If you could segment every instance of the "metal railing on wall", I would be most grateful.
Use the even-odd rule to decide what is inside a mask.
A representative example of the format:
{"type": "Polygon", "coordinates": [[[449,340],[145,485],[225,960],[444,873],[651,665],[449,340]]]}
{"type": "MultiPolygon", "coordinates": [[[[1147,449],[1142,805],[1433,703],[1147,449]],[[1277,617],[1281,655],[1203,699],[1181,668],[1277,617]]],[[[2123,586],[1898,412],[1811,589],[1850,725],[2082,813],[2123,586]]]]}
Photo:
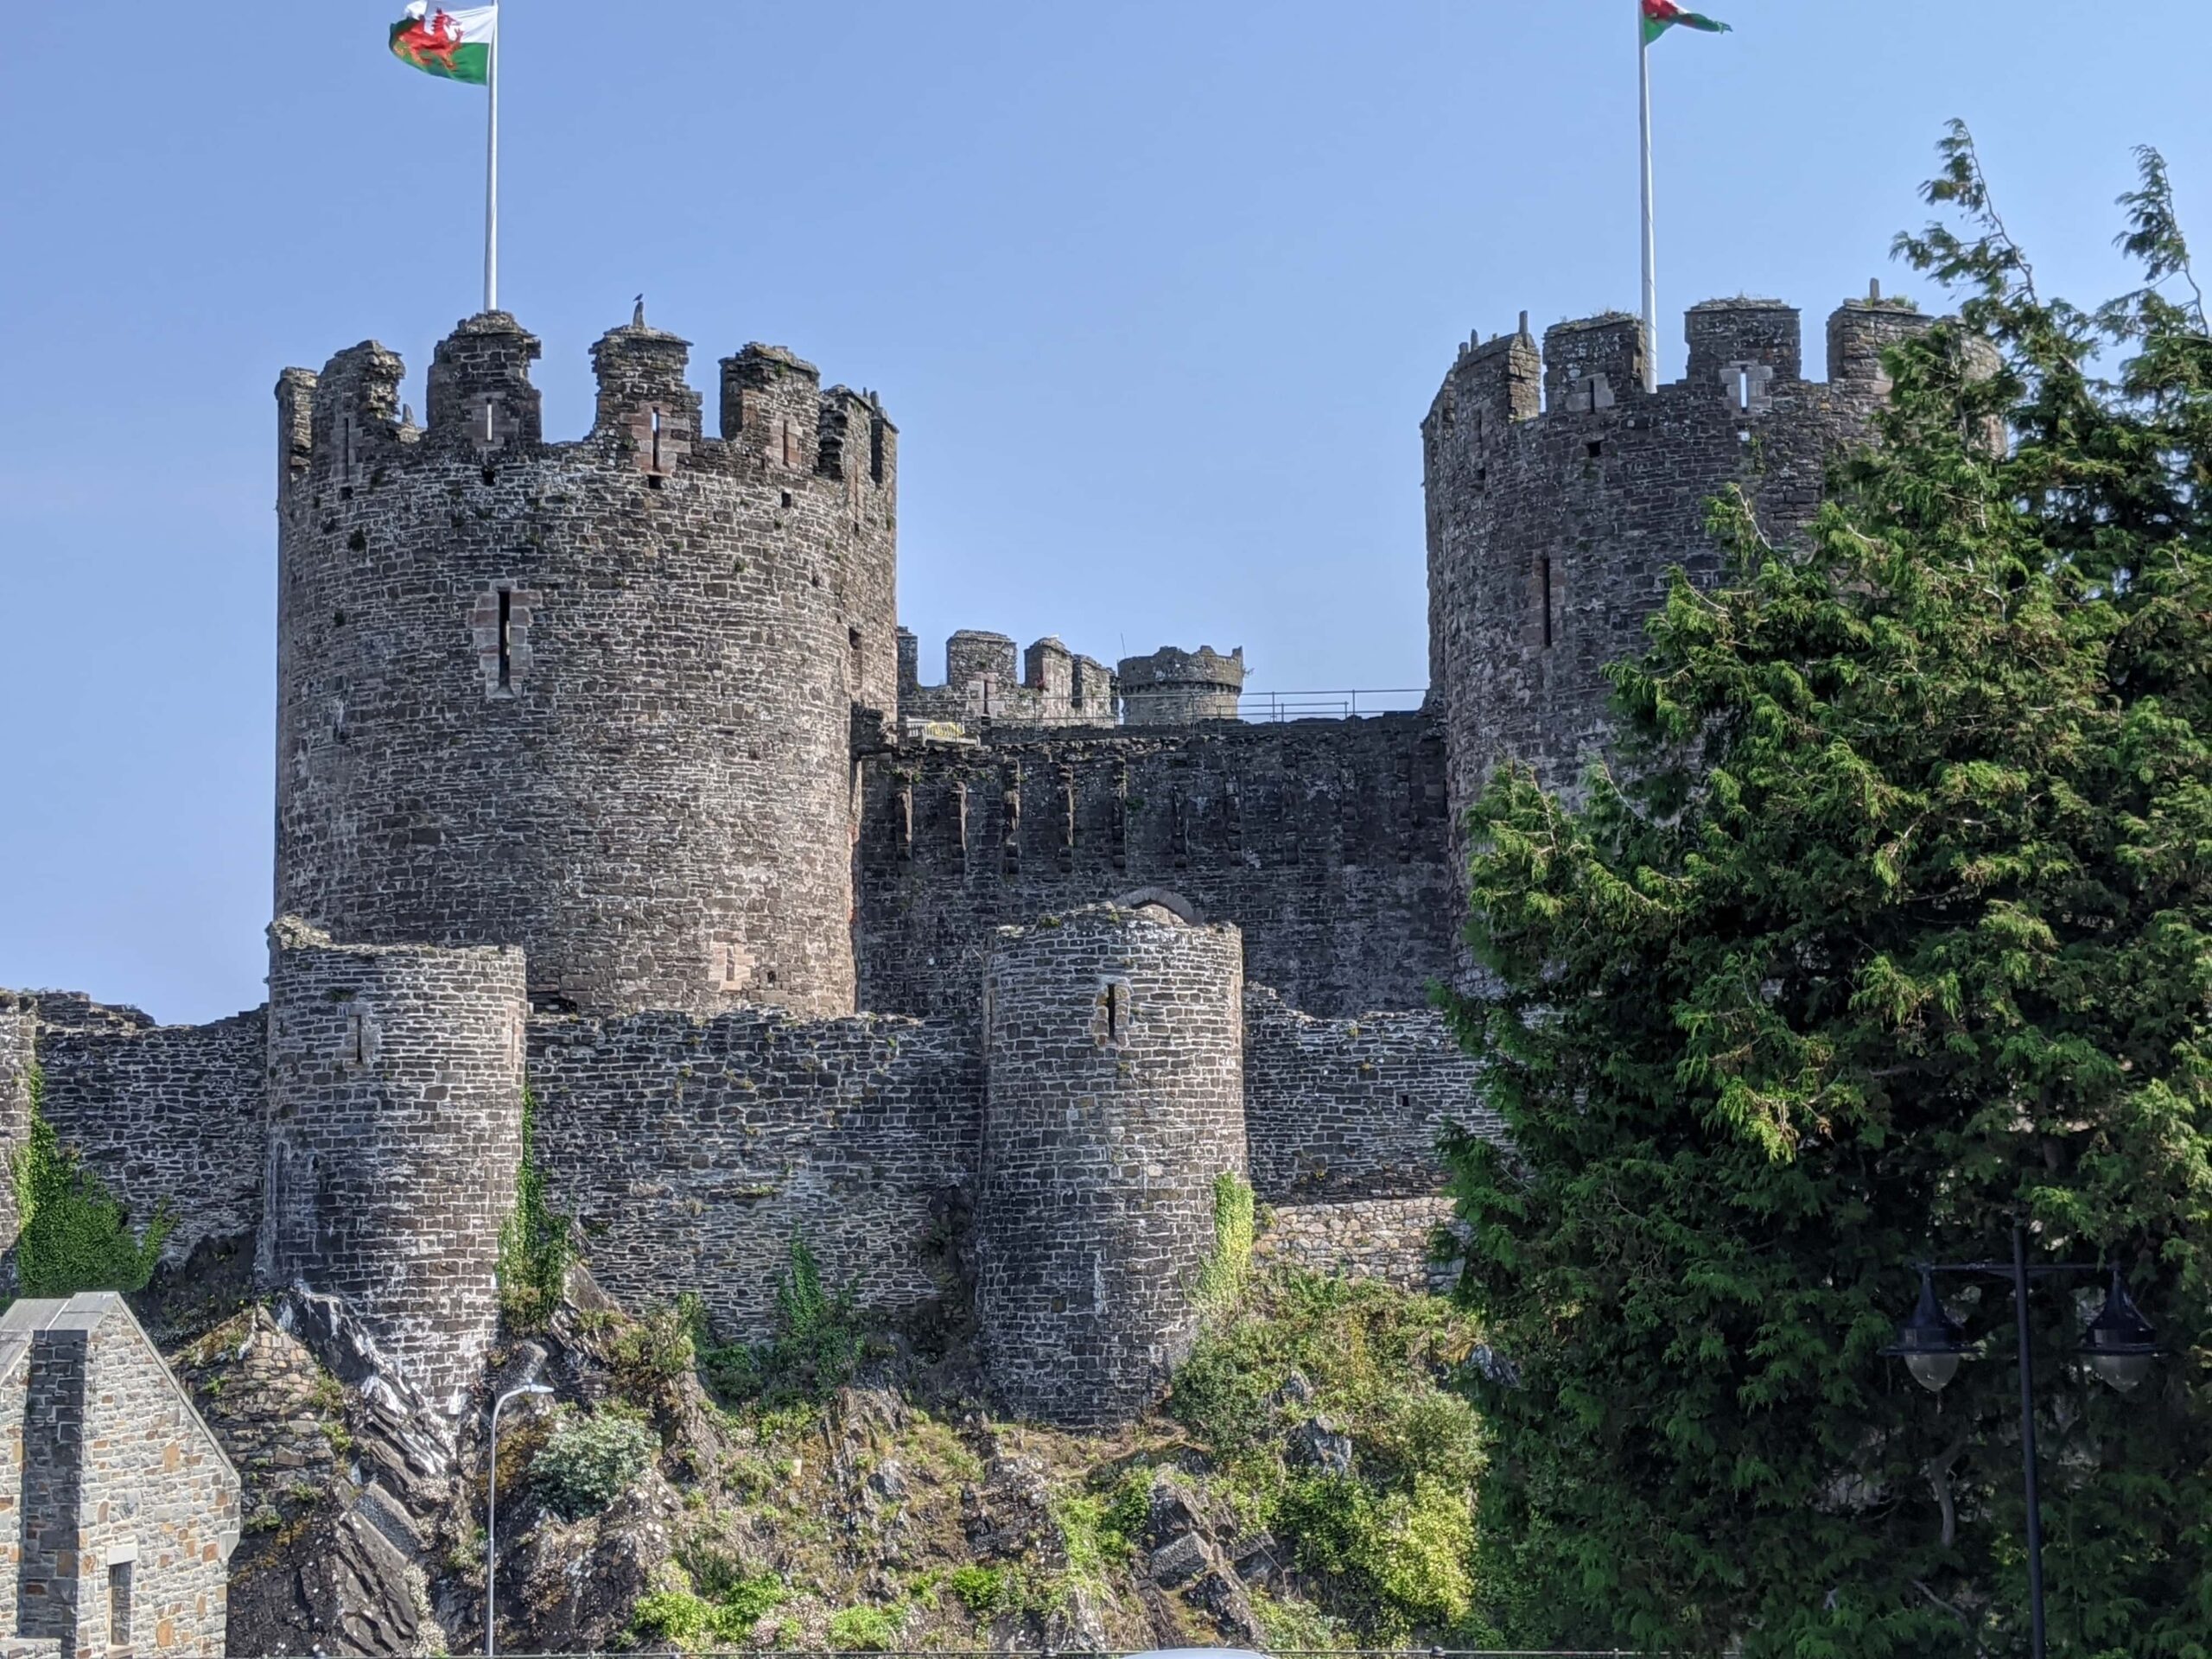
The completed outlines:
{"type": "Polygon", "coordinates": [[[1418,709],[1427,696],[1427,688],[1387,688],[1362,690],[1281,691],[1244,690],[1239,712],[1245,721],[1260,723],[1309,719],[1339,719],[1388,713],[1410,712],[1418,709]]]}

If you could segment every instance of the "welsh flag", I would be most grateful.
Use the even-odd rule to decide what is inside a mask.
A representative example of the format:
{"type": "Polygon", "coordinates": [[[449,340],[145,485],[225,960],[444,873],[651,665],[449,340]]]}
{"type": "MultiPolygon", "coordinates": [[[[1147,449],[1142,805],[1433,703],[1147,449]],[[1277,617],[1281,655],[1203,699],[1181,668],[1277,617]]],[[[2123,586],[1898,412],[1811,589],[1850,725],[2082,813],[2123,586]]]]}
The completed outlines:
{"type": "Polygon", "coordinates": [[[1705,32],[1728,32],[1731,26],[1705,16],[1686,10],[1674,0],[1641,0],[1643,41],[1647,46],[1655,41],[1669,29],[1678,24],[1705,32]]]}
{"type": "Polygon", "coordinates": [[[424,0],[413,0],[406,6],[402,21],[390,27],[390,48],[396,57],[428,73],[476,86],[488,82],[491,52],[497,31],[498,9],[496,5],[457,11],[430,8],[424,0]]]}

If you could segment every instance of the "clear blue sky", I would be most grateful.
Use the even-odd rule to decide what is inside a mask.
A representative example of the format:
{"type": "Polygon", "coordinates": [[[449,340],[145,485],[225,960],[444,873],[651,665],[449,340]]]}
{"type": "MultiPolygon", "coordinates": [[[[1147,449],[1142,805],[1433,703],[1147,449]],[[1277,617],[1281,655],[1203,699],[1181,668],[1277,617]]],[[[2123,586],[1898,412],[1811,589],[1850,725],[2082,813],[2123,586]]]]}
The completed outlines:
{"type": "MultiPolygon", "coordinates": [[[[646,290],[652,320],[696,341],[694,384],[748,339],[787,343],[842,382],[879,389],[902,429],[901,610],[933,678],[950,630],[982,626],[1111,658],[1167,643],[1246,646],[1256,683],[1281,689],[1420,685],[1426,663],[1418,424],[1460,337],[1637,302],[1631,0],[1127,0],[1108,6],[509,0],[505,62],[504,302],[543,339],[548,434],[576,435],[588,423],[588,346],[646,290]]],[[[478,301],[482,94],[406,71],[383,49],[399,0],[315,0],[270,7],[54,0],[10,8],[0,85],[0,984],[78,988],[175,1020],[213,1017],[259,1001],[272,859],[274,378],[370,335],[405,354],[416,404],[432,344],[478,301]]],[[[1821,316],[1872,276],[1916,290],[1887,257],[1947,116],[1974,124],[2007,212],[2049,285],[2097,299],[2121,277],[2109,242],[2134,143],[2159,144],[2212,251],[2212,11],[2199,0],[1937,0],[1917,6],[1705,0],[1737,33],[1669,37],[1656,55],[1664,372],[1680,372],[1680,308],[1717,293],[1777,295],[1804,308],[1814,366],[1821,316]]]]}

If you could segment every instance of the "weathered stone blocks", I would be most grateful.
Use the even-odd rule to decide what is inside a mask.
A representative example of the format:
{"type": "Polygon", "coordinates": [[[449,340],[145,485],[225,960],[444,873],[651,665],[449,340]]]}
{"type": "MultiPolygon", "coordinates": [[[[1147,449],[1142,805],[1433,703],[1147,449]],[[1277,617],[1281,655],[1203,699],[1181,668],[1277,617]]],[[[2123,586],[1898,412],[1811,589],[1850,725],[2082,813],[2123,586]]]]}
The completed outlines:
{"type": "Polygon", "coordinates": [[[514,1201],[519,1160],[527,1009],[523,953],[511,948],[343,945],[289,918],[272,927],[264,1209],[257,1257],[257,1279],[269,1290],[296,1287],[343,1300],[404,1382],[445,1410],[459,1412],[496,1334],[498,1233],[514,1201]]]}

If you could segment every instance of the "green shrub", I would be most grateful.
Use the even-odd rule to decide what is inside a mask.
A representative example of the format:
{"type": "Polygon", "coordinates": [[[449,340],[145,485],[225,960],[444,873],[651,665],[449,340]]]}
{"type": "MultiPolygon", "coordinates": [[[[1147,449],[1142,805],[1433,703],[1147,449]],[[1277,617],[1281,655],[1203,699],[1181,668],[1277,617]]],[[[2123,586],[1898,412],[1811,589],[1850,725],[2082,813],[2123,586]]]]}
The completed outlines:
{"type": "MultiPolygon", "coordinates": [[[[1272,1530],[1300,1569],[1323,1614],[1344,1624],[1345,1636],[1390,1645],[1420,1636],[1459,1643],[1478,1632],[1473,1503],[1484,1462],[1482,1426],[1467,1402],[1437,1381],[1473,1344],[1474,1326],[1446,1302],[1376,1284],[1280,1272],[1256,1280],[1234,1317],[1211,1324],[1174,1380],[1167,1409],[1217,1460],[1213,1487],[1250,1527],[1272,1530]],[[1352,1440],[1351,1472],[1331,1476],[1286,1467],[1287,1438],[1311,1418],[1323,1418],[1352,1440]]],[[[1141,1529],[1147,1491],[1138,1472],[1115,1497],[1133,1531],[1141,1529]]],[[[1498,1599],[1485,1585],[1482,1605],[1498,1599]]]]}
{"type": "Polygon", "coordinates": [[[671,1382],[694,1368],[697,1357],[695,1333],[703,1322],[696,1297],[685,1294],[674,1306],[660,1305],[649,1307],[637,1319],[621,1327],[610,1344],[609,1357],[618,1388],[625,1397],[641,1404],[651,1404],[671,1382]]]}
{"type": "Polygon", "coordinates": [[[546,1178],[535,1156],[536,1096],[526,1085],[523,1096],[520,1157],[514,1208],[501,1227],[496,1272],[502,1312],[511,1330],[519,1332],[543,1330],[557,1311],[565,1293],[567,1273],[575,1255],[570,1221],[550,1208],[546,1197],[546,1178]]]}
{"type": "Polygon", "coordinates": [[[835,1650],[848,1652],[880,1652],[894,1649],[904,1631],[905,1617],[904,1609],[863,1606],[849,1609],[834,1615],[828,1623],[828,1635],[835,1650]]]}
{"type": "Polygon", "coordinates": [[[691,1325],[700,1374],[718,1396],[728,1402],[755,1402],[771,1410],[819,1404],[850,1380],[865,1351],[866,1333],[858,1314],[855,1289],[849,1285],[833,1294],[823,1287],[819,1262],[800,1233],[791,1240],[786,1269],[778,1281],[775,1300],[775,1333],[768,1342],[756,1344],[717,1344],[708,1332],[695,1298],[690,1301],[691,1325]]]}
{"type": "Polygon", "coordinates": [[[532,1490],[550,1506],[571,1520],[607,1508],[640,1477],[659,1452],[658,1438],[641,1412],[611,1401],[584,1417],[565,1410],[529,1466],[532,1490]]]}
{"type": "Polygon", "coordinates": [[[1011,1610],[1018,1599],[1006,1568],[971,1564],[952,1570],[947,1582],[953,1593],[974,1618],[982,1623],[1011,1610]]]}
{"type": "Polygon", "coordinates": [[[137,1292],[149,1284],[175,1220],[166,1205],[159,1206],[142,1237],[133,1234],[127,1210],[97,1177],[81,1168],[74,1151],[63,1148],[42,1113],[45,1079],[35,1063],[29,1071],[30,1109],[28,1140],[9,1159],[20,1225],[16,1255],[18,1291],[27,1297],[64,1298],[86,1291],[137,1292]]]}
{"type": "Polygon", "coordinates": [[[679,1553],[685,1579],[640,1598],[633,1608],[627,1630],[639,1640],[671,1642],[689,1650],[729,1646],[747,1642],[759,1621],[789,1598],[784,1582],[773,1573],[747,1575],[731,1558],[694,1548],[679,1553]]]}

